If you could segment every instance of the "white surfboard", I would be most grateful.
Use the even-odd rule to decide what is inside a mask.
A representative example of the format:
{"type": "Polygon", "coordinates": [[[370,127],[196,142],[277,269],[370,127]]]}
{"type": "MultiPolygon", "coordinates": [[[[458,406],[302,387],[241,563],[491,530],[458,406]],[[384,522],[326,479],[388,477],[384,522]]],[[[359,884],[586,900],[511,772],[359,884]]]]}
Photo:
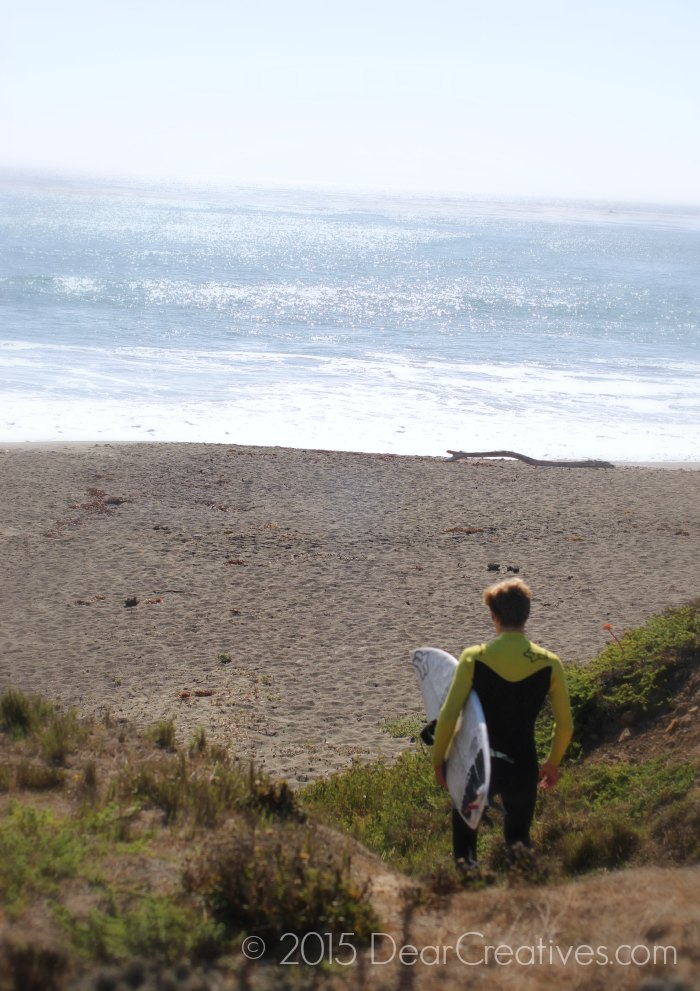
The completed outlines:
{"type": "MultiPolygon", "coordinates": [[[[469,695],[458,724],[446,762],[446,779],[449,792],[454,804],[467,824],[472,828],[477,827],[488,802],[491,771],[490,749],[487,730],[482,707],[476,691],[472,690],[469,695]]],[[[428,721],[436,720],[448,692],[457,667],[457,660],[447,652],[433,648],[419,648],[411,654],[411,663],[422,692],[428,721]]]]}

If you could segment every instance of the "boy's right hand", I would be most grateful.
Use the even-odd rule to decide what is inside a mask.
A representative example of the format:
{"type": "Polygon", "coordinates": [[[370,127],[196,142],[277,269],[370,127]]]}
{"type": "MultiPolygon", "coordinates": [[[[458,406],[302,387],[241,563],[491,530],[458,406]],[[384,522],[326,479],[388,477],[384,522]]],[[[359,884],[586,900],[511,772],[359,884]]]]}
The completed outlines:
{"type": "Polygon", "coordinates": [[[545,762],[540,766],[539,775],[539,785],[542,790],[548,790],[554,787],[559,779],[560,773],[558,768],[550,762],[545,762]]]}

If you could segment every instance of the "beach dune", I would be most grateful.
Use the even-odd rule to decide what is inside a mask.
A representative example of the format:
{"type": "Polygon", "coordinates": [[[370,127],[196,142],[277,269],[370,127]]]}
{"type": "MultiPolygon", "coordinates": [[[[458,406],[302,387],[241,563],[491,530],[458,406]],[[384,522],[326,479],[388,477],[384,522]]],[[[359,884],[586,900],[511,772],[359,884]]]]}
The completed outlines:
{"type": "Polygon", "coordinates": [[[700,473],[693,468],[617,467],[611,470],[536,468],[514,461],[472,461],[204,444],[81,444],[8,447],[0,451],[0,539],[2,546],[0,684],[42,694],[89,715],[105,714],[138,728],[171,717],[184,741],[201,725],[210,737],[295,783],[346,766],[354,756],[390,755],[407,745],[384,732],[385,719],[422,711],[407,659],[412,648],[429,643],[454,653],[493,634],[480,594],[492,582],[517,573],[534,589],[529,635],[570,662],[585,663],[609,639],[604,623],[618,634],[666,607],[697,596],[697,562],[700,557],[700,473]]]}

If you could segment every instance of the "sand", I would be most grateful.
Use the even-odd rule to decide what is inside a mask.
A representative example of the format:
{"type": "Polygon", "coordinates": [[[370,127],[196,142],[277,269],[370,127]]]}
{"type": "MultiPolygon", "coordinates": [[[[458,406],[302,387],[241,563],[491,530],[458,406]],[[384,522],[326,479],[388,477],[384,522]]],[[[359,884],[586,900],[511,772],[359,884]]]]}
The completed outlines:
{"type": "Polygon", "coordinates": [[[10,446],[0,450],[0,540],[2,544],[0,684],[39,693],[90,716],[106,714],[139,728],[172,717],[184,742],[202,725],[210,737],[293,782],[306,781],[347,765],[352,759],[394,754],[408,743],[387,735],[385,720],[421,711],[420,697],[407,662],[410,649],[427,643],[457,653],[466,645],[487,639],[493,633],[480,596],[486,584],[518,572],[535,592],[529,635],[570,662],[584,663],[610,639],[602,624],[611,623],[617,635],[655,612],[698,596],[697,563],[700,558],[700,473],[696,468],[618,467],[612,470],[535,468],[513,461],[465,461],[220,445],[158,444],[10,446]]]}

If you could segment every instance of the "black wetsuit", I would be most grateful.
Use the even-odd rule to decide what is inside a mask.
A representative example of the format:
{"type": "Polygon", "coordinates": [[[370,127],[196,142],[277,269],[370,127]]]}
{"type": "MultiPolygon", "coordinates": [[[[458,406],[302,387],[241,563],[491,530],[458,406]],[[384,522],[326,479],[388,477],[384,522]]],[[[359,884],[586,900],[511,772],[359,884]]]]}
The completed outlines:
{"type": "MultiPolygon", "coordinates": [[[[555,729],[548,761],[557,767],[571,738],[572,724],[569,700],[562,666],[558,657],[528,640],[523,633],[503,633],[490,642],[464,650],[436,726],[433,762],[436,767],[444,761],[461,711],[472,688],[478,693],[484,712],[492,755],[492,768],[490,796],[499,795],[505,812],[504,835],[509,848],[517,843],[530,844],[530,829],[534,812],[539,771],[534,735],[535,720],[546,698],[551,700],[555,721],[555,729]]],[[[476,862],[476,831],[469,828],[457,811],[453,809],[453,843],[455,859],[476,862]]]]}

